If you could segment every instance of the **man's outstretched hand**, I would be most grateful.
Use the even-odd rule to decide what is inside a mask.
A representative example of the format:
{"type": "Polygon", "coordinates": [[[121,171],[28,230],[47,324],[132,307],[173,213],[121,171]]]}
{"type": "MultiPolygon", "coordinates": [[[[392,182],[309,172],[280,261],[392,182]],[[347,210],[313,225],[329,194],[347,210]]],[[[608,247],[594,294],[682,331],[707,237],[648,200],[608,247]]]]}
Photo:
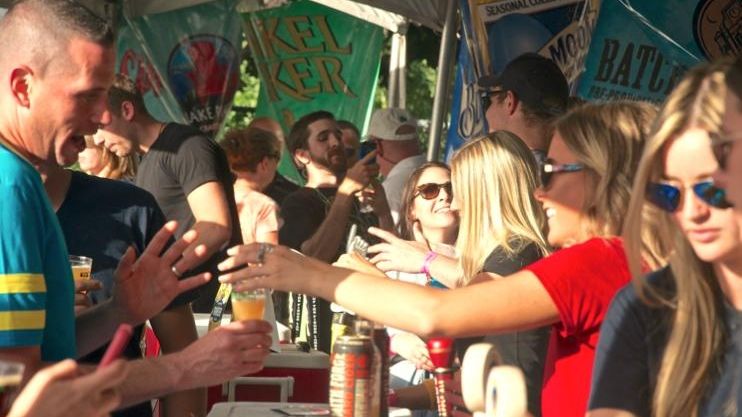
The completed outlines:
{"type": "Polygon", "coordinates": [[[158,231],[142,254],[137,259],[134,248],[130,247],[121,259],[115,273],[116,281],[112,296],[113,305],[119,310],[123,322],[137,325],[159,313],[178,295],[208,282],[211,277],[209,273],[204,273],[183,279],[178,275],[182,272],[187,271],[199,265],[206,257],[206,247],[202,245],[183,257],[185,249],[197,239],[197,232],[192,230],[186,233],[166,250],[163,250],[177,228],[177,222],[171,221],[158,231]]]}

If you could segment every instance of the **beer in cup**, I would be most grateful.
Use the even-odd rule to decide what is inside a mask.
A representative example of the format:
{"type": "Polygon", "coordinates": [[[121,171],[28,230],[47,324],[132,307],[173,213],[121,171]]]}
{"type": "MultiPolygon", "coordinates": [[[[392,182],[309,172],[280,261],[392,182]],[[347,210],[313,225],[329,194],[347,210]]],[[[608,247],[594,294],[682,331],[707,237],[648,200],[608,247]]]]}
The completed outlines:
{"type": "Polygon", "coordinates": [[[262,320],[264,316],[265,310],[266,298],[268,293],[268,289],[256,289],[258,290],[242,291],[232,291],[231,298],[233,319],[242,321],[247,320],[262,320]]]}
{"type": "Polygon", "coordinates": [[[92,258],[82,256],[70,255],[69,260],[72,270],[73,277],[75,281],[80,281],[87,280],[91,279],[92,263],[93,262],[92,258]]]}

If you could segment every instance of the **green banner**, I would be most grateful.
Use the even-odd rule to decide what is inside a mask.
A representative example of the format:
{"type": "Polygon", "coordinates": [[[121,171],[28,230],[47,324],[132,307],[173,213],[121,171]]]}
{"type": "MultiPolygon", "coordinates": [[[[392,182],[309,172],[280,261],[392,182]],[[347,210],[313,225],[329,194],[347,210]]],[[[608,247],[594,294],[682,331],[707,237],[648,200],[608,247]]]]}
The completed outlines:
{"type": "MultiPolygon", "coordinates": [[[[244,15],[246,37],[261,78],[261,89],[256,115],[271,117],[279,121],[287,133],[295,120],[313,111],[324,110],[332,112],[337,118],[351,121],[363,131],[370,116],[371,106],[378,78],[382,45],[384,37],[382,28],[329,8],[307,0],[302,0],[283,7],[244,15]]],[[[294,167],[290,157],[285,151],[279,170],[285,175],[299,182],[303,181],[294,167]]]]}
{"type": "Polygon", "coordinates": [[[217,0],[207,3],[163,13],[148,15],[132,19],[125,19],[117,37],[117,70],[135,81],[145,100],[145,104],[152,115],[162,121],[168,120],[193,125],[214,138],[219,131],[230,108],[239,83],[239,67],[242,48],[242,20],[236,12],[236,0],[217,0]]]}

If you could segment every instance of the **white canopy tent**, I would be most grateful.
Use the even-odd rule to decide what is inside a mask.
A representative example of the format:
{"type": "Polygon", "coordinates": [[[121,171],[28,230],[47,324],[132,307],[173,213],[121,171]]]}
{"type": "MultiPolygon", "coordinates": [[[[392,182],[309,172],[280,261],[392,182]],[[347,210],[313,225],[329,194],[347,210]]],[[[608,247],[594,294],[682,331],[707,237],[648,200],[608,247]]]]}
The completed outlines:
{"type": "MultiPolygon", "coordinates": [[[[398,20],[400,15],[407,20],[426,26],[437,31],[442,31],[445,24],[446,0],[315,0],[318,2],[354,15],[381,26],[396,33],[395,25],[399,26],[398,20]],[[359,4],[370,6],[363,8],[359,8],[359,4]],[[398,15],[397,17],[389,16],[389,13],[398,15]]],[[[159,13],[208,2],[212,0],[122,0],[131,16],[159,13]]],[[[241,0],[238,7],[254,10],[260,8],[282,3],[282,0],[241,0]]],[[[99,0],[93,0],[89,3],[104,3],[99,0]]],[[[8,0],[0,0],[0,3],[8,3],[8,0]]]]}
{"type": "MultiPolygon", "coordinates": [[[[453,64],[453,55],[455,36],[457,30],[456,9],[457,0],[311,0],[378,25],[394,33],[390,71],[390,106],[405,107],[405,67],[406,45],[404,35],[410,22],[422,25],[443,33],[439,59],[430,135],[427,154],[430,161],[438,158],[443,126],[445,122],[447,90],[449,78],[453,64]]],[[[165,12],[209,2],[213,0],[77,0],[101,16],[111,15],[114,4],[121,3],[125,14],[132,17],[165,12]]],[[[280,5],[286,0],[239,0],[238,9],[244,11],[253,10],[280,5]]],[[[12,4],[13,0],[0,0],[0,18],[6,13],[4,8],[12,4]]]]}

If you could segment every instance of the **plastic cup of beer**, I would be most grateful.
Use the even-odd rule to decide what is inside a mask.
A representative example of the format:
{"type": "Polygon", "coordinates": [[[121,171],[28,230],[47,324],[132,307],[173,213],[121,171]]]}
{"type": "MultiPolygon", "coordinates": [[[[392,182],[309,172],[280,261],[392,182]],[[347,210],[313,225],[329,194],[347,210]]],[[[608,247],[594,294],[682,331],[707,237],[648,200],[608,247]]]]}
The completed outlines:
{"type": "Polygon", "coordinates": [[[231,295],[232,311],[233,319],[241,321],[250,320],[262,320],[264,316],[265,310],[266,298],[269,290],[265,289],[255,289],[257,290],[243,291],[233,291],[231,295]]]}
{"type": "Polygon", "coordinates": [[[69,255],[69,261],[72,269],[73,277],[75,281],[82,281],[91,279],[92,263],[94,259],[87,257],[83,256],[69,255]]]}
{"type": "Polygon", "coordinates": [[[4,361],[0,360],[0,415],[6,415],[9,411],[13,402],[18,394],[18,389],[23,378],[24,366],[23,364],[18,362],[4,361]]]}

